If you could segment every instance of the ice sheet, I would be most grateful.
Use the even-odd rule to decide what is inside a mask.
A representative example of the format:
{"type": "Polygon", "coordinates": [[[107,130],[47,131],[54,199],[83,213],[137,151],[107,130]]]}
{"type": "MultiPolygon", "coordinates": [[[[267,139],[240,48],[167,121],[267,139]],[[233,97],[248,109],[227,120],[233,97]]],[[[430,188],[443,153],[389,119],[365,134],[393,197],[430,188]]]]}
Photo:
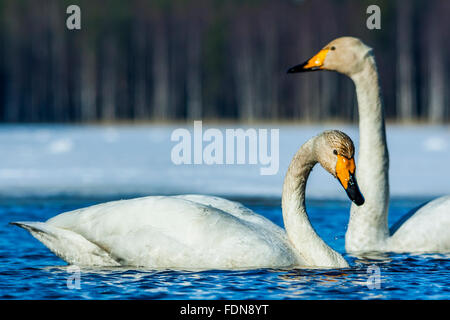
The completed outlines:
{"type": "MultiPolygon", "coordinates": [[[[1,125],[0,130],[0,196],[48,196],[64,194],[102,196],[138,194],[164,194],[197,193],[242,197],[280,197],[283,178],[292,156],[305,141],[325,129],[339,129],[351,136],[357,147],[358,139],[358,127],[328,124],[314,126],[261,124],[251,128],[280,129],[280,165],[277,175],[260,176],[260,165],[175,165],[171,160],[171,150],[177,144],[169,139],[175,128],[193,129],[193,123],[177,125],[116,125],[110,126],[40,125],[1,125]]],[[[424,197],[450,194],[450,130],[448,126],[408,126],[388,125],[387,130],[390,164],[391,195],[401,197],[424,197]]],[[[307,195],[312,198],[327,198],[342,199],[346,197],[338,182],[321,168],[315,167],[308,182],[307,195]]],[[[204,125],[204,130],[213,126],[224,133],[227,128],[250,128],[249,126],[229,125],[204,125]]]]}

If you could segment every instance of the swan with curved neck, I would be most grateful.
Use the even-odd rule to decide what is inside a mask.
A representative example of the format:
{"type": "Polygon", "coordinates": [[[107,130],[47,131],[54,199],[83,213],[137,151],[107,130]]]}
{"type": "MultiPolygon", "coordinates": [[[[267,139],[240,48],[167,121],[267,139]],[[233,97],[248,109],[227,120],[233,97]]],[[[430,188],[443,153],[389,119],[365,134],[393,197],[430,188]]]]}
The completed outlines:
{"type": "Polygon", "coordinates": [[[68,263],[87,266],[132,266],[156,268],[208,269],[222,268],[226,269],[270,267],[315,267],[340,268],[348,266],[346,260],[319,237],[310,223],[305,207],[305,188],[310,171],[317,162],[339,180],[352,201],[360,206],[364,201],[355,179],[354,150],[353,143],[349,137],[340,131],[327,131],[306,142],[295,155],[286,174],[282,194],[282,212],[286,231],[238,203],[215,197],[198,195],[168,196],[153,196],[105,203],[61,214],[45,222],[16,222],[12,223],[27,230],[53,252],[68,263]]]}
{"type": "Polygon", "coordinates": [[[389,158],[386,140],[384,112],[380,91],[377,68],[372,49],[356,38],[350,37],[343,37],[334,40],[321,49],[315,56],[303,63],[289,69],[288,73],[325,70],[335,71],[346,75],[352,79],[356,89],[359,114],[359,141],[358,179],[362,191],[366,199],[365,205],[359,207],[352,205],[349,223],[346,235],[346,250],[350,252],[367,251],[424,252],[446,252],[450,250],[450,196],[443,197],[433,200],[416,211],[411,212],[389,230],[388,225],[389,183],[388,175],[389,163],[389,158]]]}

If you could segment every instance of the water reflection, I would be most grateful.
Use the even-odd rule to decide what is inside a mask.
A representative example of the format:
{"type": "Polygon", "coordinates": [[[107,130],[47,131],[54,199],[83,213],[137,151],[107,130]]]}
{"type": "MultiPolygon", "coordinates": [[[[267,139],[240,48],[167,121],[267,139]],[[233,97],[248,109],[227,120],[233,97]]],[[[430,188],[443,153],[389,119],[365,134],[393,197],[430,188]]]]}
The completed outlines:
{"type": "Polygon", "coordinates": [[[373,252],[353,253],[349,254],[349,256],[355,258],[354,262],[358,264],[363,264],[365,265],[377,263],[388,263],[392,261],[392,258],[390,257],[390,253],[371,251],[373,252]]]}

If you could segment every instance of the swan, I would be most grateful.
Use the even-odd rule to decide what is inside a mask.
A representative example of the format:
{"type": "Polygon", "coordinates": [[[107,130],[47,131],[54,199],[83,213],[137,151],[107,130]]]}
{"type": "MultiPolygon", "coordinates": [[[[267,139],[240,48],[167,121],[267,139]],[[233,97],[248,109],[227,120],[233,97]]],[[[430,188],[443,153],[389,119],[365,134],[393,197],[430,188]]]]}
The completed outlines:
{"type": "Polygon", "coordinates": [[[59,257],[68,263],[83,266],[129,266],[153,268],[192,269],[226,269],[272,267],[308,267],[341,268],[348,267],[346,260],[322,240],[311,226],[305,207],[305,186],[310,172],[317,162],[339,180],[351,200],[360,206],[364,201],[355,179],[354,148],[352,140],[345,134],[339,131],[326,131],[306,142],[298,151],[291,162],[284,180],[282,195],[282,212],[286,231],[239,203],[212,196],[199,195],[153,196],[104,203],[60,214],[44,222],[11,222],[28,231],[59,257]]]}
{"type": "Polygon", "coordinates": [[[350,77],[354,83],[356,89],[359,114],[359,132],[360,138],[359,147],[358,172],[357,177],[366,200],[363,206],[352,205],[349,222],[345,238],[346,252],[366,252],[370,251],[391,252],[450,252],[450,196],[440,197],[413,210],[388,229],[389,182],[388,177],[389,160],[385,128],[384,111],[381,99],[377,68],[372,49],[357,38],[351,37],[341,37],[332,41],[324,47],[314,56],[303,63],[289,69],[288,73],[324,70],[336,71],[350,77]]]}

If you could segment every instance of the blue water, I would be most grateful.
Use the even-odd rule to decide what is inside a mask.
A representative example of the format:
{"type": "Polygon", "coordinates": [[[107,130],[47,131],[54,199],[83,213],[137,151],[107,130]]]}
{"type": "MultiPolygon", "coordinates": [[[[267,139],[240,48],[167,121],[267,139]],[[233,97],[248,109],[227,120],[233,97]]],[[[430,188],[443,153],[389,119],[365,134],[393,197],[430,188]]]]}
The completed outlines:
{"type": "MultiPolygon", "coordinates": [[[[43,221],[59,213],[113,199],[95,199],[62,197],[46,199],[0,199],[0,299],[7,299],[450,299],[450,256],[441,254],[412,255],[408,254],[386,254],[368,257],[355,257],[344,254],[352,267],[342,270],[307,270],[303,269],[287,270],[265,269],[238,271],[226,271],[218,270],[197,272],[162,270],[133,270],[125,268],[93,269],[81,269],[79,287],[73,279],[74,271],[25,231],[7,224],[11,221],[26,220],[43,221]]],[[[339,252],[344,253],[344,237],[350,205],[348,201],[330,201],[307,201],[308,209],[312,223],[322,238],[339,252]]],[[[258,200],[241,200],[244,204],[280,225],[282,221],[279,200],[262,199],[258,200]]],[[[393,199],[390,206],[390,223],[394,222],[409,210],[426,200],[393,199]]]]}

